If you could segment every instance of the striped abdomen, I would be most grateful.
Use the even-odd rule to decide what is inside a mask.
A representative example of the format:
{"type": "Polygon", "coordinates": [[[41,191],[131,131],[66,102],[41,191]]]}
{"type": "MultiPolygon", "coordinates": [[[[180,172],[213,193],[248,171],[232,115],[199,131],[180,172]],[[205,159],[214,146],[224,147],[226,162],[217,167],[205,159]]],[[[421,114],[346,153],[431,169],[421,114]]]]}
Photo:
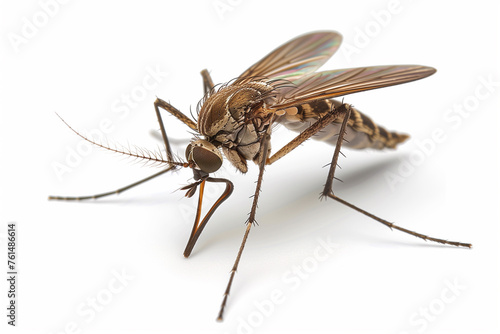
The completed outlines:
{"type": "MultiPolygon", "coordinates": [[[[347,132],[344,138],[346,141],[342,146],[356,149],[373,148],[373,149],[394,148],[400,143],[405,141],[409,136],[405,134],[401,134],[394,132],[389,132],[384,128],[377,125],[368,117],[352,106],[350,118],[347,125],[347,132]]],[[[296,132],[301,132],[307,128],[321,117],[325,115],[334,107],[339,107],[342,103],[336,100],[331,99],[329,100],[320,100],[287,109],[285,114],[279,119],[279,123],[283,124],[286,128],[296,132]]],[[[337,143],[337,136],[344,118],[340,116],[312,138],[317,140],[321,140],[333,145],[337,143]]]]}

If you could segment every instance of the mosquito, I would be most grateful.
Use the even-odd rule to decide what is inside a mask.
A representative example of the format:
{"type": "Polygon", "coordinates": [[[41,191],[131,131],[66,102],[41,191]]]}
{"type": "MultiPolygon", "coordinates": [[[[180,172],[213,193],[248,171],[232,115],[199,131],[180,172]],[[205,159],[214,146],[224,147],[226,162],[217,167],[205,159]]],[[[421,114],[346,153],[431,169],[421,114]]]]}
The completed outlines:
{"type": "Polygon", "coordinates": [[[198,202],[194,224],[184,253],[184,257],[189,257],[201,233],[216,210],[233,192],[233,183],[228,179],[211,177],[223,164],[223,155],[239,172],[248,173],[248,161],[253,161],[258,167],[259,172],[243,239],[234,262],[224,294],[217,320],[222,321],[227,301],[242,254],[251,229],[256,222],[256,213],[265,167],[273,164],[310,138],[324,141],[335,146],[321,198],[331,198],[389,227],[423,239],[443,244],[471,248],[471,244],[435,238],[403,228],[372,214],[337,196],[332,190],[341,147],[356,149],[393,149],[407,139],[408,135],[389,131],[373,122],[370,118],[349,104],[333,99],[350,94],[414,81],[427,77],[437,71],[432,67],[413,65],[397,65],[364,67],[316,72],[339,48],[342,38],[339,33],[332,31],[320,31],[301,35],[278,47],[235,79],[225,84],[215,86],[208,71],[202,70],[204,96],[198,105],[197,120],[193,120],[165,101],[157,98],[154,105],[166,154],[144,150],[134,151],[102,144],[77,132],[63,120],[66,125],[79,136],[93,144],[108,150],[164,166],[162,170],[144,179],[117,190],[91,196],[77,197],[49,196],[50,200],[76,200],[95,199],[122,192],[178,168],[190,168],[193,172],[194,182],[180,189],[186,191],[186,197],[192,197],[198,191],[198,202]],[[186,147],[185,160],[173,155],[160,110],[164,110],[176,117],[195,133],[194,137],[186,147]],[[271,155],[271,141],[272,129],[278,123],[299,134],[295,138],[271,155]],[[201,220],[201,212],[204,189],[207,183],[222,183],[226,188],[201,220]]]}

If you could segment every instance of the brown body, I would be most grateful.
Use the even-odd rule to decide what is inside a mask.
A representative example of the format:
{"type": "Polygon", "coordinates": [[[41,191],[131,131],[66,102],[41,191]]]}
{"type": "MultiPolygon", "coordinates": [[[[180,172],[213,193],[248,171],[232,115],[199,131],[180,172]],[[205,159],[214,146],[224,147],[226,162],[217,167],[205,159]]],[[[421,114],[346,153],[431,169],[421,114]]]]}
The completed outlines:
{"type": "Polygon", "coordinates": [[[321,196],[333,199],[389,227],[415,236],[422,239],[455,246],[471,247],[470,244],[430,237],[398,226],[374,215],[344,200],[333,193],[333,183],[341,147],[360,149],[370,148],[374,149],[393,148],[407,139],[407,135],[388,131],[377,125],[368,117],[348,104],[344,104],[332,98],[363,91],[390,86],[421,79],[435,73],[435,68],[417,65],[398,65],[376,66],[315,72],[337,51],[342,39],[340,34],[332,31],[307,33],[281,45],[228,84],[215,88],[207,70],[202,71],[205,97],[201,102],[197,123],[165,101],[157,99],[154,104],[166,152],[166,159],[159,153],[153,153],[140,149],[134,153],[128,149],[112,148],[89,139],[75,131],[82,138],[100,147],[148,162],[167,165],[165,169],[149,177],[117,190],[91,196],[75,197],[52,196],[48,199],[63,200],[94,199],[122,192],[177,168],[192,168],[194,182],[180,189],[186,190],[186,197],[191,197],[199,190],[198,204],[193,228],[184,253],[185,257],[189,257],[201,233],[216,210],[232,194],[233,186],[230,180],[209,176],[219,170],[223,163],[222,151],[231,164],[243,173],[247,173],[247,160],[254,161],[258,166],[259,172],[244,236],[233,266],[217,320],[222,320],[223,314],[230,291],[250,229],[256,221],[256,213],[265,167],[274,163],[310,138],[324,141],[335,146],[327,178],[321,196]],[[197,133],[186,148],[185,160],[174,158],[160,112],[160,108],[169,112],[197,133]],[[293,140],[271,155],[270,140],[274,124],[280,124],[299,133],[293,140]],[[206,182],[225,184],[225,190],[209,209],[202,219],[201,210],[204,190],[206,182]]]}
{"type": "MultiPolygon", "coordinates": [[[[346,133],[344,137],[346,141],[342,146],[354,149],[362,149],[369,148],[374,149],[395,148],[400,143],[404,142],[409,136],[405,134],[401,134],[389,131],[373,122],[373,120],[355,108],[351,106],[351,113],[347,125],[346,133]]],[[[325,116],[334,108],[339,108],[342,104],[340,101],[332,99],[315,101],[287,109],[285,113],[278,121],[290,130],[300,133],[320,118],[325,116]]],[[[313,139],[324,141],[332,145],[336,144],[339,131],[344,118],[344,114],[339,114],[337,118],[315,135],[313,139]]]]}
{"type": "MultiPolygon", "coordinates": [[[[263,81],[252,81],[245,84],[225,86],[209,95],[203,103],[199,113],[198,126],[199,133],[206,137],[208,141],[217,147],[221,147],[226,158],[239,170],[244,173],[248,172],[247,159],[258,163],[262,139],[272,122],[277,122],[282,124],[290,130],[301,133],[333,110],[338,109],[343,103],[333,99],[318,100],[277,111],[269,106],[276,102],[272,95],[274,86],[263,81]]],[[[406,140],[408,135],[391,132],[373,122],[370,118],[351,106],[351,111],[346,130],[344,146],[355,149],[361,149],[370,148],[374,149],[393,148],[398,144],[406,140]]],[[[345,114],[339,112],[336,118],[312,138],[323,141],[335,145],[345,114]]]]}
{"type": "Polygon", "coordinates": [[[216,146],[221,148],[227,159],[239,170],[244,173],[248,171],[246,160],[259,161],[262,139],[272,122],[274,113],[268,106],[269,99],[273,99],[268,95],[274,88],[270,85],[262,81],[255,81],[239,85],[225,86],[208,96],[204,102],[199,113],[198,130],[207,140],[216,146]]]}

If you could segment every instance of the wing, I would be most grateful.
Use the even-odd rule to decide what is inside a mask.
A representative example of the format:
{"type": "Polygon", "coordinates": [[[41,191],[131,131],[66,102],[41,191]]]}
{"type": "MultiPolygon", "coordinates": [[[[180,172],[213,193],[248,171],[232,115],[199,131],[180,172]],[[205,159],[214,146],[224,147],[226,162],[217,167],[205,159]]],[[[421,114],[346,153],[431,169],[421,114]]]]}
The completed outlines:
{"type": "Polygon", "coordinates": [[[259,77],[264,77],[268,79],[285,79],[289,81],[295,80],[306,74],[313,72],[325,63],[336,51],[339,47],[342,40],[342,36],[336,32],[315,32],[300,36],[286,43],[274,50],[261,60],[242,73],[234,83],[239,84],[247,82],[259,77]]]}
{"type": "Polygon", "coordinates": [[[276,101],[271,107],[274,109],[283,109],[312,101],[336,97],[363,91],[385,87],[404,83],[424,78],[431,75],[437,71],[434,68],[416,65],[394,65],[390,66],[379,66],[334,70],[308,74],[293,81],[293,85],[288,85],[276,88],[276,101]]]}

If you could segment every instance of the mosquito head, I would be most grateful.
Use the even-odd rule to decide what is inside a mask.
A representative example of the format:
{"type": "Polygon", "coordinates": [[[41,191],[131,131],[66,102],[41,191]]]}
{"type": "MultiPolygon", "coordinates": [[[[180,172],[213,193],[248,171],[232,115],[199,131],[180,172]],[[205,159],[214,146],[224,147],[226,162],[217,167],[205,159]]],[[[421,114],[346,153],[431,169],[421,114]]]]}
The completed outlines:
{"type": "Polygon", "coordinates": [[[199,169],[203,172],[207,173],[211,173],[217,171],[221,167],[223,160],[222,156],[216,146],[209,142],[205,140],[200,139],[196,139],[189,144],[186,149],[186,159],[190,162],[194,162],[199,169]]]}

